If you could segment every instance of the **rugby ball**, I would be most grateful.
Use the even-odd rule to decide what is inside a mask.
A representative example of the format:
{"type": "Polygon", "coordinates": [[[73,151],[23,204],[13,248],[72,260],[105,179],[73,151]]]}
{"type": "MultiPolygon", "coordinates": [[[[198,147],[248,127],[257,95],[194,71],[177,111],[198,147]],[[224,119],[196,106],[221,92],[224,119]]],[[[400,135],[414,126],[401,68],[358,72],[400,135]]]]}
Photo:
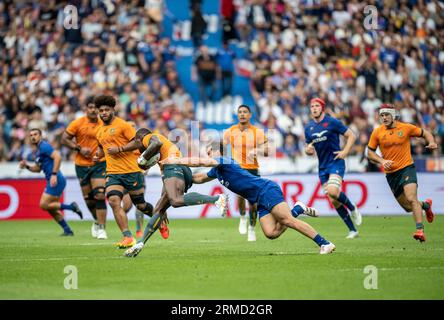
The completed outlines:
{"type": "Polygon", "coordinates": [[[140,168],[146,170],[150,168],[156,164],[160,159],[160,153],[157,153],[148,160],[147,160],[141,155],[138,157],[137,162],[140,168]]]}

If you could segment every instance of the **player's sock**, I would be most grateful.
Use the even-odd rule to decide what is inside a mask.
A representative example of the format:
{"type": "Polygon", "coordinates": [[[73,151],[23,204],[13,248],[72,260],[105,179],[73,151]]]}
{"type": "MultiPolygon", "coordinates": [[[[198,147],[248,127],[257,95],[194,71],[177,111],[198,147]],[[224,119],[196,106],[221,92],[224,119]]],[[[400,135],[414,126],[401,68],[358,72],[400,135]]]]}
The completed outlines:
{"type": "Polygon", "coordinates": [[[318,246],[324,245],[328,245],[330,242],[328,241],[319,234],[317,234],[313,239],[313,241],[317,243],[318,246]]]}
{"type": "Polygon", "coordinates": [[[122,232],[123,236],[126,237],[133,237],[133,236],[130,230],[126,230],[122,232]]]}
{"type": "Polygon", "coordinates": [[[351,231],[356,231],[356,229],[346,208],[342,205],[340,207],[336,208],[336,210],[342,219],[349,229],[351,231]]]}
{"type": "Polygon", "coordinates": [[[422,229],[423,231],[424,227],[423,223],[416,223],[416,229],[418,230],[422,229]]]}
{"type": "Polygon", "coordinates": [[[65,233],[71,233],[73,232],[70,228],[67,223],[63,218],[62,220],[58,221],[58,223],[63,229],[65,233]]]}
{"type": "Polygon", "coordinates": [[[71,204],[67,204],[61,203],[60,206],[62,207],[59,207],[63,210],[69,210],[73,211],[74,209],[73,205],[71,204]]]}
{"type": "Polygon", "coordinates": [[[155,232],[160,226],[162,219],[161,215],[158,213],[157,213],[152,216],[147,225],[145,228],[143,237],[138,241],[138,243],[141,242],[146,243],[148,240],[155,232]]]}
{"type": "Polygon", "coordinates": [[[136,230],[137,232],[141,230],[142,228],[143,220],[143,216],[144,214],[138,210],[136,210],[136,230]]]}
{"type": "Polygon", "coordinates": [[[351,211],[355,210],[355,207],[349,199],[344,192],[341,192],[339,196],[338,201],[342,203],[344,205],[351,211]]]}
{"type": "Polygon", "coordinates": [[[250,220],[249,223],[250,221],[250,226],[254,226],[256,225],[257,217],[257,210],[254,209],[250,209],[249,220],[250,220]]]}
{"type": "Polygon", "coordinates": [[[214,204],[219,198],[219,196],[209,196],[194,192],[192,192],[184,195],[184,202],[186,206],[198,205],[203,204],[212,203],[214,204]]]}
{"type": "Polygon", "coordinates": [[[426,202],[422,201],[421,200],[421,205],[423,210],[427,211],[430,207],[430,204],[426,202]]]}
{"type": "Polygon", "coordinates": [[[292,215],[296,218],[301,214],[305,211],[304,210],[300,205],[296,205],[296,207],[295,205],[291,211],[292,215]]]}

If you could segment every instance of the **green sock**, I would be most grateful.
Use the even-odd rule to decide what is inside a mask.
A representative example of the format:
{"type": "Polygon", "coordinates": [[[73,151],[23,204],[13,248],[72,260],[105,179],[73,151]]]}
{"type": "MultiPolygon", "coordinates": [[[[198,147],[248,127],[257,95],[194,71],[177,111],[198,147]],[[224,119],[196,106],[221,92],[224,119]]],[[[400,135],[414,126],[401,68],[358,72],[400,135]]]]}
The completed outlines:
{"type": "Polygon", "coordinates": [[[426,202],[422,201],[421,203],[423,211],[424,210],[428,210],[430,208],[430,204],[426,202]]]}
{"type": "Polygon", "coordinates": [[[155,232],[159,227],[161,223],[162,219],[162,218],[159,213],[157,213],[152,216],[144,230],[144,234],[141,240],[137,241],[140,242],[146,243],[148,240],[155,232]]]}
{"type": "Polygon", "coordinates": [[[424,229],[424,227],[423,223],[416,223],[416,229],[424,229]]]}
{"type": "Polygon", "coordinates": [[[184,195],[184,202],[186,206],[189,206],[203,204],[212,203],[214,204],[219,198],[219,196],[211,196],[200,194],[195,192],[191,192],[184,195]]]}
{"type": "Polygon", "coordinates": [[[143,218],[144,214],[141,211],[137,210],[136,211],[136,230],[137,232],[141,230],[142,228],[143,222],[143,218]]]}

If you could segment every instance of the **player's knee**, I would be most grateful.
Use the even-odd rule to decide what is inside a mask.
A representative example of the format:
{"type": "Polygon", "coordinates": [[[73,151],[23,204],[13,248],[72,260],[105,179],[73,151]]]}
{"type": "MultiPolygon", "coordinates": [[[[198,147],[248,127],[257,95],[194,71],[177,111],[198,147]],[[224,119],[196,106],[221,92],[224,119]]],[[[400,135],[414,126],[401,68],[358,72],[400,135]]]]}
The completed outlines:
{"type": "Polygon", "coordinates": [[[39,203],[39,207],[43,210],[48,211],[49,209],[49,204],[46,202],[42,201],[39,203]]]}
{"type": "Polygon", "coordinates": [[[93,189],[93,191],[94,199],[100,201],[104,201],[105,199],[105,188],[103,187],[97,187],[93,189]]]}
{"type": "Polygon", "coordinates": [[[264,235],[269,239],[272,240],[277,239],[279,235],[276,232],[272,231],[264,231],[264,235]]]}
{"type": "Polygon", "coordinates": [[[170,205],[175,208],[181,207],[183,206],[183,202],[178,198],[170,198],[169,201],[170,201],[170,205]]]}
{"type": "Polygon", "coordinates": [[[337,200],[339,197],[340,191],[336,188],[332,187],[330,188],[331,187],[327,188],[327,195],[330,199],[330,200],[334,201],[332,200],[337,200]]]}
{"type": "Polygon", "coordinates": [[[107,192],[106,196],[108,199],[110,206],[114,209],[121,206],[120,205],[120,204],[123,197],[123,193],[120,191],[116,190],[112,190],[108,192],[107,192]]]}

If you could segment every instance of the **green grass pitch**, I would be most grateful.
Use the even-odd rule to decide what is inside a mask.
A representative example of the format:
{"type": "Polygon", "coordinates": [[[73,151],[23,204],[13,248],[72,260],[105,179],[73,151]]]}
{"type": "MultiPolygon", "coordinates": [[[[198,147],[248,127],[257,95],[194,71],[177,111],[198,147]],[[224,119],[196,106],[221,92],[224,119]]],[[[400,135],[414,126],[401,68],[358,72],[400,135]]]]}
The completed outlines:
{"type": "MultiPolygon", "coordinates": [[[[171,232],[169,240],[164,240],[156,233],[138,257],[130,259],[123,256],[123,251],[113,247],[113,243],[121,238],[114,221],[107,225],[109,240],[93,240],[90,235],[91,222],[70,222],[76,236],[72,238],[59,238],[61,228],[52,221],[0,222],[0,299],[444,299],[444,219],[439,215],[433,224],[426,224],[427,242],[422,244],[412,239],[414,224],[411,216],[397,217],[365,217],[360,229],[361,237],[354,240],[345,240],[346,228],[338,217],[304,218],[323,235],[335,243],[338,248],[332,255],[320,256],[316,245],[293,230],[287,230],[279,239],[267,240],[258,225],[256,229],[258,242],[247,242],[246,237],[238,233],[238,219],[171,220],[170,225],[171,232]],[[78,289],[67,290],[64,286],[65,275],[64,268],[68,265],[76,266],[78,273],[78,289]],[[377,289],[369,290],[364,288],[364,282],[368,274],[364,273],[364,268],[369,265],[377,266],[377,289]]],[[[136,222],[130,221],[132,228],[136,222]]]]}

